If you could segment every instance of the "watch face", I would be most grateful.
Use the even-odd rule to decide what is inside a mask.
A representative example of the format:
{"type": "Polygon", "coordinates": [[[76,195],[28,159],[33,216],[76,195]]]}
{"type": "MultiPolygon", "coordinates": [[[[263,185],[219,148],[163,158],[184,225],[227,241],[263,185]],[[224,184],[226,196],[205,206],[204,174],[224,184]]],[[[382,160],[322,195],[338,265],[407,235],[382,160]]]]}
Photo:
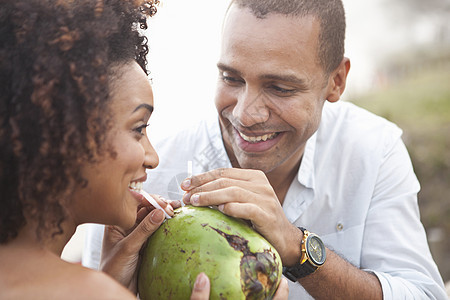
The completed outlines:
{"type": "Polygon", "coordinates": [[[307,243],[307,248],[306,246],[307,253],[310,258],[315,264],[319,266],[323,264],[325,260],[326,252],[325,247],[323,243],[318,236],[317,236],[313,234],[308,238],[307,243]]]}

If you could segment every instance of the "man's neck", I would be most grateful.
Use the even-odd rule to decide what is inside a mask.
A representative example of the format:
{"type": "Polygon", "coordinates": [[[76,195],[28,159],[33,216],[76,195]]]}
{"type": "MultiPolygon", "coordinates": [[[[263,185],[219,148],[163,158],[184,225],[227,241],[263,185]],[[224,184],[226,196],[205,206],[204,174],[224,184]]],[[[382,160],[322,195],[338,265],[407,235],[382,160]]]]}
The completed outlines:
{"type": "Polygon", "coordinates": [[[294,159],[290,159],[272,171],[266,174],[266,175],[278,198],[281,204],[283,204],[287,193],[291,184],[296,177],[299,169],[302,157],[297,158],[297,162],[293,164],[294,159]]]}
{"type": "MultiPolygon", "coordinates": [[[[287,193],[291,184],[297,175],[301,162],[304,151],[304,148],[299,152],[295,154],[280,165],[271,171],[266,173],[266,175],[271,185],[275,192],[280,203],[283,204],[287,193]]],[[[228,156],[233,167],[236,168],[240,168],[239,164],[234,155],[232,155],[227,151],[228,156]]]]}

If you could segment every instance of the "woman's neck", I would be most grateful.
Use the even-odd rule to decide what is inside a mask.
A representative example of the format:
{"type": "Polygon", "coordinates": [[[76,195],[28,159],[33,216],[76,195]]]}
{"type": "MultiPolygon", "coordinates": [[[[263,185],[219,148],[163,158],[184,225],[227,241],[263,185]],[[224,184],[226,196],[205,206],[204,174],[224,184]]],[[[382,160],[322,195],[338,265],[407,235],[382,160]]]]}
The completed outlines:
{"type": "Polygon", "coordinates": [[[39,237],[36,230],[37,226],[37,221],[27,221],[27,223],[19,232],[18,236],[13,240],[9,242],[13,245],[19,247],[23,247],[29,249],[40,249],[49,251],[60,257],[65,246],[75,232],[76,226],[72,225],[72,226],[65,222],[61,225],[62,233],[56,233],[52,234],[52,232],[58,232],[55,228],[50,231],[46,231],[42,232],[41,237],[39,237]]]}

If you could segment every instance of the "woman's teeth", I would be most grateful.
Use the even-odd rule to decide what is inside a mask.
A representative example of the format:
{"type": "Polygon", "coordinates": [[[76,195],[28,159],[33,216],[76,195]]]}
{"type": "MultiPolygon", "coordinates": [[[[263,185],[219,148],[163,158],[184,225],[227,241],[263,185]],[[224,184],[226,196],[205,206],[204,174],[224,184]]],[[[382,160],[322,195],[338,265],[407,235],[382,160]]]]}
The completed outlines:
{"type": "Polygon", "coordinates": [[[142,190],[143,186],[143,182],[131,182],[128,187],[133,190],[137,192],[140,192],[142,190]]]}
{"type": "Polygon", "coordinates": [[[240,136],[246,141],[251,143],[255,143],[263,141],[266,141],[275,138],[278,134],[279,133],[264,134],[266,135],[258,136],[253,136],[251,137],[239,132],[240,136]]]}

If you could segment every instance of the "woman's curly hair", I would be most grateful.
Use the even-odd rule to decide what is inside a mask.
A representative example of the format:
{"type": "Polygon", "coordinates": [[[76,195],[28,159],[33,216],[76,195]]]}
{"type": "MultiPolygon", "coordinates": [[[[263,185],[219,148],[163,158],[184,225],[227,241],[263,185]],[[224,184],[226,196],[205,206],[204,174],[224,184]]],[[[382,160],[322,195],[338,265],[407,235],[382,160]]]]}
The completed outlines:
{"type": "Polygon", "coordinates": [[[105,134],[110,120],[108,116],[110,71],[112,66],[134,60],[146,71],[147,39],[141,32],[147,28],[147,17],[156,13],[157,0],[1,0],[0,11],[0,216],[0,244],[15,238],[26,222],[25,216],[30,216],[38,222],[38,236],[42,237],[43,232],[53,235],[61,232],[61,225],[67,215],[60,199],[66,199],[75,188],[86,185],[79,168],[82,162],[95,162],[105,151],[105,134]]]}

